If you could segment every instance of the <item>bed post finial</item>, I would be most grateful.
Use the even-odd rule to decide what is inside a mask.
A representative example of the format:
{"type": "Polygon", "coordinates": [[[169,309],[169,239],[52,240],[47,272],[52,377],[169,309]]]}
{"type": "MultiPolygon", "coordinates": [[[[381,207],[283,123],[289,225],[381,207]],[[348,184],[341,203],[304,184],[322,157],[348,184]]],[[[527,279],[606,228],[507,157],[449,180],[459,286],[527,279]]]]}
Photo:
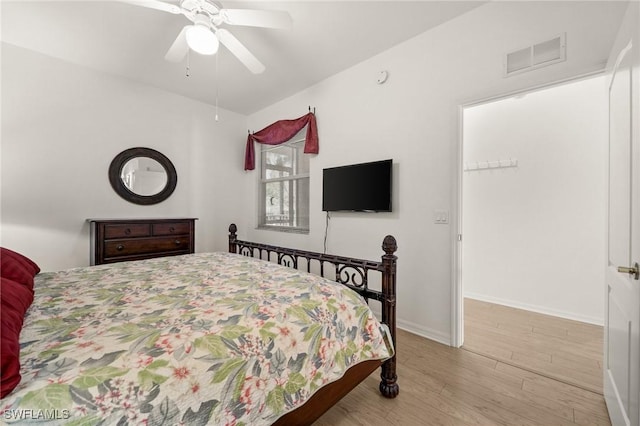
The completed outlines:
{"type": "Polygon", "coordinates": [[[232,253],[237,253],[237,247],[236,243],[237,239],[237,227],[233,222],[229,227],[228,232],[229,230],[229,252],[232,253]]]}
{"type": "Polygon", "coordinates": [[[385,253],[382,257],[383,270],[382,281],[382,291],[383,295],[382,306],[382,322],[388,325],[390,332],[394,348],[396,352],[393,357],[385,361],[382,366],[380,388],[382,395],[388,398],[395,398],[399,392],[399,386],[397,382],[396,365],[396,355],[397,351],[396,338],[396,268],[397,258],[394,254],[397,250],[397,243],[395,237],[388,235],[383,239],[382,248],[385,253]]]}
{"type": "Polygon", "coordinates": [[[387,235],[384,239],[382,244],[382,248],[386,255],[393,255],[397,250],[397,243],[395,238],[391,235],[387,235]]]}

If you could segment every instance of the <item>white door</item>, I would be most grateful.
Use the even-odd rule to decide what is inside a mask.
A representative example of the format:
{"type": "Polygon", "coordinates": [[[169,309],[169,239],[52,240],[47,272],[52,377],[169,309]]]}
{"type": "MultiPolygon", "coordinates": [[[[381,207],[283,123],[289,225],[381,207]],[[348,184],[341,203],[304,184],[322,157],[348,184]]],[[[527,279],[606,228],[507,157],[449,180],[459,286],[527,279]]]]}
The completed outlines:
{"type": "Polygon", "coordinates": [[[636,262],[640,262],[640,175],[638,123],[640,119],[638,108],[640,93],[638,74],[638,46],[632,46],[631,41],[618,57],[609,88],[610,125],[609,134],[609,190],[607,267],[606,276],[606,295],[604,373],[604,391],[607,405],[613,425],[639,426],[640,422],[639,404],[640,400],[639,384],[640,380],[640,323],[640,285],[636,262]]]}

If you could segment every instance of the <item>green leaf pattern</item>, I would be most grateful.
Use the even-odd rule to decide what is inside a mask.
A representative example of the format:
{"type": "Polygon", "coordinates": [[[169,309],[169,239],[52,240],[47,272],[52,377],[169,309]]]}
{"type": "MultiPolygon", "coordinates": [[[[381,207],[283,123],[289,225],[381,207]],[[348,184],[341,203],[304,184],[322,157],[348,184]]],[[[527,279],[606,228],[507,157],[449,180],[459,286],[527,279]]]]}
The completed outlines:
{"type": "Polygon", "coordinates": [[[392,353],[384,342],[384,331],[360,296],[343,286],[316,276],[255,259],[227,253],[207,253],[73,269],[52,273],[41,273],[36,278],[36,299],[26,316],[22,335],[21,368],[23,380],[14,391],[0,402],[2,410],[68,410],[69,418],[50,419],[43,424],[105,425],[110,424],[204,424],[268,425],[305,402],[317,389],[340,378],[350,366],[369,359],[387,359],[392,353]]]}

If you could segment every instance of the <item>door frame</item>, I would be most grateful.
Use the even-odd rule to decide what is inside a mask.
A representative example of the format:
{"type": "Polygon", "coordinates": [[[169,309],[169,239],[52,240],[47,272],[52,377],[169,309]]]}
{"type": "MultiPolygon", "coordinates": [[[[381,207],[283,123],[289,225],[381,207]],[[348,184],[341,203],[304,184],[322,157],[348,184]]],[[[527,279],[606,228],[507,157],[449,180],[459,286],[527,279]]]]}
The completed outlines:
{"type": "Polygon", "coordinates": [[[464,342],[464,292],[462,280],[462,250],[464,241],[462,224],[463,200],[463,180],[464,110],[471,107],[503,100],[509,98],[555,87],[605,74],[607,69],[602,69],[539,85],[533,86],[499,95],[468,101],[458,105],[458,142],[453,146],[452,161],[452,182],[452,216],[451,227],[452,254],[451,271],[452,282],[451,291],[451,334],[450,343],[451,347],[461,347],[464,342]]]}

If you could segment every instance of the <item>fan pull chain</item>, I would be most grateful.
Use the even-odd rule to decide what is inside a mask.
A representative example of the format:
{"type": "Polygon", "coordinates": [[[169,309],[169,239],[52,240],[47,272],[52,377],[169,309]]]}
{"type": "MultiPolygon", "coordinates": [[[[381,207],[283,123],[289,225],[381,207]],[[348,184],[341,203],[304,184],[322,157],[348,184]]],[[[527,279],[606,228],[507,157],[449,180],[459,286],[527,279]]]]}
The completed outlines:
{"type": "Polygon", "coordinates": [[[186,77],[190,77],[190,48],[187,52],[187,56],[186,73],[186,77]]]}
{"type": "Polygon", "coordinates": [[[215,115],[215,121],[217,122],[219,121],[218,110],[219,87],[219,83],[218,62],[218,58],[220,54],[219,51],[215,56],[215,70],[216,90],[216,94],[215,115]]]}

